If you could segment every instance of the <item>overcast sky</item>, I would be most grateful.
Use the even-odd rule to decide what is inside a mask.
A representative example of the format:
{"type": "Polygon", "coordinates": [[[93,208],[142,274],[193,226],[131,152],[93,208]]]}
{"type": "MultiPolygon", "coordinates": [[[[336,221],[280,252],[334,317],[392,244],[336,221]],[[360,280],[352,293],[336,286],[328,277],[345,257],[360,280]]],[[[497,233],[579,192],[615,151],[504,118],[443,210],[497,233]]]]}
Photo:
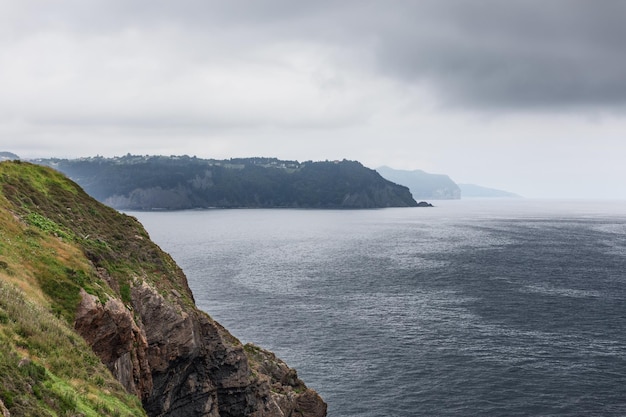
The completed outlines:
{"type": "Polygon", "coordinates": [[[0,0],[0,151],[11,151],[24,158],[138,154],[192,155],[208,158],[264,156],[301,160],[351,159],[373,168],[382,166],[447,174],[455,181],[503,189],[530,197],[626,198],[626,0],[417,0],[413,1],[165,0],[0,0]]]}

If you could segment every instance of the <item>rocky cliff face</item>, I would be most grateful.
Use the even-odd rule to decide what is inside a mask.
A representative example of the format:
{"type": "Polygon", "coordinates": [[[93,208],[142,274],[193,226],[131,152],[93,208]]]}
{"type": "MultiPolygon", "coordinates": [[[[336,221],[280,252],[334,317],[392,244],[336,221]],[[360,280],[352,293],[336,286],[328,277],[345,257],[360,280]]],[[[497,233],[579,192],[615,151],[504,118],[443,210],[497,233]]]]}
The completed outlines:
{"type": "Polygon", "coordinates": [[[326,415],[326,405],[316,392],[308,388],[297,376],[296,372],[270,353],[256,347],[244,346],[224,328],[196,307],[184,274],[171,258],[150,241],[146,232],[134,218],[119,213],[96,202],[70,181],[50,169],[30,165],[5,162],[0,180],[1,192],[11,204],[12,215],[31,228],[37,228],[83,253],[84,258],[71,269],[59,268],[40,280],[39,284],[53,306],[58,306],[59,312],[72,320],[74,327],[127,391],[140,397],[148,416],[192,416],[223,417],[230,416],[271,417],[297,416],[321,417],[326,415]],[[61,295],[57,290],[58,286],[65,288],[61,295]]]}
{"type": "MultiPolygon", "coordinates": [[[[246,416],[326,416],[326,406],[317,393],[309,389],[296,376],[296,372],[280,362],[284,373],[293,378],[276,377],[259,367],[252,369],[249,356],[243,345],[206,314],[185,304],[183,296],[174,290],[162,295],[155,287],[144,281],[133,282],[130,309],[122,309],[118,300],[111,300],[103,306],[87,294],[83,295],[75,327],[88,341],[120,382],[131,391],[141,397],[149,416],[205,416],[209,417],[246,416]],[[135,314],[134,322],[130,310],[135,314]]],[[[280,363],[273,356],[271,363],[280,363]]]]}
{"type": "Polygon", "coordinates": [[[130,310],[119,299],[110,299],[103,305],[97,297],[80,290],[81,300],[76,313],[75,329],[88,343],[96,354],[110,370],[127,391],[136,395],[142,399],[146,398],[153,392],[153,385],[151,371],[147,356],[148,345],[145,331],[138,326],[130,310]]]}

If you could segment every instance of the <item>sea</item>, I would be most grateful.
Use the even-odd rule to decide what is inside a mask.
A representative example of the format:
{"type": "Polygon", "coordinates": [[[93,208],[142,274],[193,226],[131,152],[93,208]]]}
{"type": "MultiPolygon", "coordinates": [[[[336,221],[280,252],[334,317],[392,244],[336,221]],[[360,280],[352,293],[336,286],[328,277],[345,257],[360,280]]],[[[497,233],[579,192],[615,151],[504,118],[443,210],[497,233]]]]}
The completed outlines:
{"type": "Polygon", "coordinates": [[[153,240],[172,256],[186,273],[197,304],[245,343],[250,342],[271,350],[297,370],[300,377],[326,400],[330,417],[433,416],[626,416],[626,201],[567,201],[516,199],[436,201],[433,208],[397,208],[366,210],[218,209],[166,212],[129,212],[143,223],[153,240]]]}

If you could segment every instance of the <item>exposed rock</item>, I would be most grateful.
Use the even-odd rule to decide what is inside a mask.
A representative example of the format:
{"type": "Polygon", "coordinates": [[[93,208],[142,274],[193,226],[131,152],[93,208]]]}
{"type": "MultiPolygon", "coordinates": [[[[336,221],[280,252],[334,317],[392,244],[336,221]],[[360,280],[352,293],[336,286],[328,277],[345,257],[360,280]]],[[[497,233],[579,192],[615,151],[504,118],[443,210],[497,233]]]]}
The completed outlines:
{"type": "Polygon", "coordinates": [[[76,315],[75,328],[88,343],[95,352],[127,390],[141,398],[147,398],[153,387],[150,369],[146,354],[148,347],[145,334],[141,328],[136,324],[131,313],[120,300],[110,299],[103,305],[95,296],[88,294],[81,288],[81,300],[76,315]]]}
{"type": "Polygon", "coordinates": [[[296,370],[291,368],[273,353],[252,344],[246,344],[244,348],[249,358],[251,366],[255,372],[269,379],[271,386],[271,395],[284,416],[322,417],[326,416],[327,406],[316,392],[307,388],[303,381],[299,379],[296,370]]]}
{"type": "Polygon", "coordinates": [[[0,398],[0,413],[2,417],[10,417],[10,413],[8,409],[5,406],[2,400],[0,398]]]}
{"type": "Polygon", "coordinates": [[[154,390],[144,401],[144,406],[150,415],[180,415],[219,416],[217,388],[209,376],[209,365],[204,350],[213,348],[217,337],[207,337],[206,331],[197,320],[178,306],[169,302],[149,285],[144,282],[132,289],[132,300],[138,314],[145,326],[148,343],[148,359],[154,383],[154,390]]]}
{"type": "Polygon", "coordinates": [[[326,415],[326,405],[315,391],[308,389],[293,370],[273,354],[256,347],[244,349],[240,342],[206,314],[180,301],[180,294],[168,300],[148,283],[144,281],[132,286],[132,313],[120,300],[110,299],[104,305],[94,296],[81,292],[82,299],[76,317],[76,329],[90,344],[96,353],[129,391],[141,397],[149,416],[259,417],[290,416],[322,417],[326,415]]]}

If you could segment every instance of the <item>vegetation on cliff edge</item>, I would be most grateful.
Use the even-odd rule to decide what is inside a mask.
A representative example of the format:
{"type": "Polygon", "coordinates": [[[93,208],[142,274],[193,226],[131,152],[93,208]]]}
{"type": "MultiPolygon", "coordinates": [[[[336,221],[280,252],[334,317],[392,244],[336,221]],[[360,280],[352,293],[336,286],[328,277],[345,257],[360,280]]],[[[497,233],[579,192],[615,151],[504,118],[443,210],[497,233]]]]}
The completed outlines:
{"type": "MultiPolygon", "coordinates": [[[[117,244],[112,235],[122,230],[112,230],[110,236],[90,235],[95,229],[83,211],[92,209],[93,204],[82,204],[81,200],[90,198],[74,184],[53,170],[19,162],[1,162],[0,167],[0,381],[0,400],[12,415],[53,416],[79,415],[90,416],[145,416],[138,398],[127,393],[82,338],[72,330],[73,317],[79,300],[80,287],[105,299],[113,290],[104,281],[105,274],[88,261],[86,254],[103,264],[114,265],[120,270],[126,265],[133,266],[133,261],[113,252],[110,246],[117,244]]],[[[108,213],[102,212],[99,219],[106,223],[108,213]]],[[[154,267],[166,267],[155,261],[154,267]]],[[[120,276],[109,279],[125,280],[120,276]]]]}
{"type": "Polygon", "coordinates": [[[23,231],[13,244],[22,256],[14,261],[24,264],[32,264],[34,268],[33,275],[44,292],[54,300],[54,308],[71,323],[79,298],[80,287],[89,293],[104,299],[107,292],[111,292],[128,302],[128,289],[134,277],[156,281],[164,292],[174,289],[192,302],[192,295],[188,288],[181,285],[185,281],[183,273],[173,260],[152,242],[142,225],[133,217],[121,214],[115,210],[99,204],[77,185],[56,171],[27,163],[5,162],[0,165],[0,190],[10,210],[20,221],[23,231]],[[69,256],[45,247],[51,245],[49,237],[55,237],[64,251],[83,253],[69,256]],[[36,257],[29,257],[28,253],[34,248],[39,249],[36,257]]]}
{"type": "Polygon", "coordinates": [[[156,415],[183,416],[188,411],[217,404],[223,415],[241,415],[240,410],[265,410],[271,415],[291,415],[291,410],[307,408],[316,416],[326,415],[326,405],[320,397],[298,380],[284,382],[259,372],[292,372],[284,363],[278,368],[254,367],[256,355],[244,349],[240,342],[207,315],[197,310],[185,276],[173,259],[152,242],[143,227],[134,217],[123,214],[98,202],[61,173],[50,168],[19,161],[0,161],[0,382],[0,415],[6,407],[12,416],[144,416],[149,409],[156,415]],[[101,306],[118,306],[136,327],[125,322],[105,321],[92,324],[95,337],[83,339],[73,327],[85,319],[85,299],[101,306]],[[110,331],[114,338],[131,335],[127,352],[97,351],[95,342],[102,348],[98,336],[110,331]],[[189,377],[192,383],[202,376],[202,383],[191,387],[178,371],[201,365],[189,377]],[[164,319],[176,321],[181,325],[162,334],[164,319]],[[191,397],[179,396],[179,387],[197,389],[191,397]],[[120,372],[119,363],[131,366],[129,373],[120,372]],[[250,385],[242,388],[239,381],[249,381],[250,385]],[[155,342],[156,350],[149,348],[150,339],[155,342]],[[138,293],[150,296],[138,301],[138,293]],[[195,340],[197,330],[205,338],[195,340]],[[137,362],[118,362],[128,357],[137,362]]]}

